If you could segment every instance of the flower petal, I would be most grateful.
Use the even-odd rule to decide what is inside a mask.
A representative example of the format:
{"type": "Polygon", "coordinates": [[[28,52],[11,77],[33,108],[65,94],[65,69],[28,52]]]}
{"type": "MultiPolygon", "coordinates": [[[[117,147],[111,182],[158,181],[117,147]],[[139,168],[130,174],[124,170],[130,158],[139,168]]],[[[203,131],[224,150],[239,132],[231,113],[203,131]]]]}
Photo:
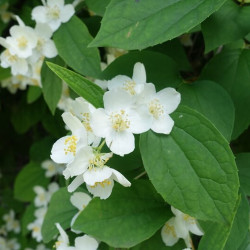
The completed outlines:
{"type": "Polygon", "coordinates": [[[84,128],[81,122],[78,118],[74,116],[69,112],[64,112],[62,115],[63,120],[64,122],[67,126],[72,132],[74,135],[75,131],[76,131],[80,129],[84,128]]]}
{"type": "Polygon", "coordinates": [[[134,81],[132,79],[127,76],[123,75],[119,75],[115,77],[108,81],[108,88],[109,90],[113,90],[118,88],[122,88],[126,82],[129,82],[134,81]]]}
{"type": "Polygon", "coordinates": [[[75,11],[73,5],[69,4],[65,5],[61,10],[61,16],[60,14],[61,22],[63,23],[68,22],[73,15],[74,15],[75,11]]]}
{"type": "Polygon", "coordinates": [[[146,73],[145,69],[144,64],[143,64],[139,62],[137,62],[134,66],[133,72],[133,76],[132,78],[136,83],[137,84],[145,84],[146,82],[146,73]]]}
{"type": "Polygon", "coordinates": [[[77,208],[78,208],[79,211],[82,211],[88,204],[90,202],[92,198],[87,194],[83,192],[75,192],[70,198],[70,200],[72,204],[73,205],[77,208]]]}
{"type": "Polygon", "coordinates": [[[119,183],[125,187],[130,187],[131,185],[131,184],[121,173],[114,169],[112,169],[112,178],[119,183]]]}
{"type": "Polygon", "coordinates": [[[87,170],[83,175],[84,181],[85,181],[87,185],[93,186],[94,185],[98,182],[102,182],[107,179],[112,175],[112,169],[108,167],[105,167],[101,168],[94,168],[90,170],[87,170]]]}
{"type": "Polygon", "coordinates": [[[80,185],[84,183],[84,180],[82,175],[80,175],[76,177],[71,183],[68,187],[68,192],[74,192],[80,185]]]}
{"type": "Polygon", "coordinates": [[[32,20],[34,20],[38,23],[46,23],[47,21],[47,17],[46,12],[47,14],[46,7],[42,6],[39,6],[35,7],[32,11],[31,16],[32,14],[32,20]]]}
{"type": "Polygon", "coordinates": [[[63,241],[63,243],[68,244],[69,244],[69,240],[68,236],[59,223],[55,223],[56,226],[60,234],[61,238],[63,241]]]}
{"type": "Polygon", "coordinates": [[[163,227],[161,231],[161,235],[162,239],[166,246],[173,246],[179,239],[176,234],[175,229],[174,221],[174,217],[173,217],[167,221],[163,227]]]}
{"type": "Polygon", "coordinates": [[[96,250],[98,247],[99,243],[94,238],[89,236],[85,234],[84,236],[78,237],[75,239],[75,244],[76,250],[82,250],[84,245],[84,250],[96,250]]]}
{"type": "Polygon", "coordinates": [[[168,114],[164,114],[164,115],[159,117],[159,119],[153,119],[151,129],[155,132],[157,133],[170,134],[174,125],[174,121],[172,119],[168,114]]]}
{"type": "Polygon", "coordinates": [[[99,197],[101,199],[106,199],[111,195],[114,184],[114,181],[111,179],[107,179],[105,183],[99,183],[94,186],[85,185],[90,193],[93,194],[94,197],[99,197]]]}

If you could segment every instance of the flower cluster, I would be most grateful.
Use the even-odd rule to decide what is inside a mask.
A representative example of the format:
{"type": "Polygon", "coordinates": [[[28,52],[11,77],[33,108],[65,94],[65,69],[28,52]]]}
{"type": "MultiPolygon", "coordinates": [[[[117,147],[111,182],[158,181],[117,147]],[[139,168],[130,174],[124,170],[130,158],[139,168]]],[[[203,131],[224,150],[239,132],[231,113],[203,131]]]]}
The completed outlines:
{"type": "Polygon", "coordinates": [[[188,215],[183,213],[177,209],[171,206],[172,211],[175,216],[171,218],[166,222],[161,231],[161,233],[162,239],[166,246],[173,246],[181,237],[185,242],[185,243],[188,248],[186,249],[192,249],[193,246],[191,238],[189,232],[193,233],[193,234],[201,236],[203,233],[196,219],[188,215]]]}
{"type": "Polygon", "coordinates": [[[46,2],[43,0],[43,6],[37,6],[32,11],[32,18],[36,23],[35,28],[30,27],[25,25],[23,21],[17,16],[15,17],[18,24],[11,27],[9,31],[10,35],[6,38],[0,38],[0,44],[6,49],[0,54],[1,66],[4,68],[11,68],[12,77],[4,81],[3,85],[9,88],[13,94],[18,89],[25,89],[27,85],[33,85],[42,87],[40,73],[43,62],[45,57],[52,58],[57,55],[57,50],[53,41],[51,38],[54,32],[59,28],[60,24],[68,21],[74,13],[74,7],[70,4],[64,5],[64,0],[49,0],[46,2]]]}
{"type": "Polygon", "coordinates": [[[180,95],[174,88],[165,88],[157,93],[154,84],[146,82],[146,73],[143,63],[135,63],[134,70],[132,78],[122,75],[117,76],[108,82],[108,90],[104,95],[103,99],[104,103],[104,108],[97,109],[82,98],[78,98],[71,102],[70,112],[64,112],[62,117],[71,134],[61,138],[53,145],[51,153],[52,160],[60,164],[67,164],[63,174],[66,179],[73,177],[75,178],[68,187],[68,191],[72,192],[85,182],[88,190],[93,195],[102,199],[106,199],[110,196],[114,184],[114,180],[126,187],[131,185],[129,181],[120,173],[116,170],[111,168],[106,164],[113,154],[123,156],[132,152],[135,147],[135,143],[134,134],[144,133],[150,129],[158,133],[169,134],[173,128],[174,122],[169,115],[176,109],[180,102],[180,95]],[[102,153],[101,151],[105,143],[111,152],[102,153]]]}
{"type": "Polygon", "coordinates": [[[36,239],[37,243],[38,242],[42,241],[42,237],[41,230],[45,215],[46,215],[47,209],[48,204],[54,192],[56,192],[59,188],[58,184],[54,182],[51,182],[48,187],[48,191],[46,191],[43,187],[39,186],[35,186],[34,189],[35,194],[36,192],[36,196],[34,200],[34,203],[37,208],[34,213],[35,219],[33,222],[28,224],[27,228],[32,231],[32,237],[36,239]]]}

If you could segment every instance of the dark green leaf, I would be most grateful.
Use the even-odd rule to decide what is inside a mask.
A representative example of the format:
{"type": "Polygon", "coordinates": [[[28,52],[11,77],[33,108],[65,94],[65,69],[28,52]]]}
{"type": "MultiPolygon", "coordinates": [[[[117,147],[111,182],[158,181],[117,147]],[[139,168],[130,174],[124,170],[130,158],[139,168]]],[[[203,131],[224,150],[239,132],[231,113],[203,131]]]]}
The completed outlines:
{"type": "Polygon", "coordinates": [[[159,195],[155,191],[148,181],[139,181],[132,183],[131,188],[125,188],[118,184],[116,184],[112,194],[107,200],[101,200],[95,197],[81,213],[75,222],[73,226],[74,229],[82,231],[114,247],[131,247],[152,236],[158,229],[162,227],[167,220],[171,217],[171,213],[166,205],[159,195]]]}
{"type": "Polygon", "coordinates": [[[215,127],[203,116],[199,113],[187,107],[180,107],[172,116],[175,122],[175,125],[170,135],[156,134],[150,131],[141,135],[140,147],[145,168],[151,181],[156,189],[168,203],[182,211],[198,219],[220,221],[230,225],[233,212],[238,195],[239,184],[236,166],[233,155],[228,143],[215,127]]]}
{"type": "Polygon", "coordinates": [[[29,88],[27,94],[27,102],[28,104],[32,103],[38,99],[41,95],[42,93],[42,89],[40,87],[34,86],[29,86],[29,88]]]}
{"type": "Polygon", "coordinates": [[[100,66],[100,59],[99,52],[97,48],[88,48],[87,46],[93,39],[90,34],[86,26],[80,19],[75,16],[73,16],[69,22],[63,23],[60,27],[55,33],[53,38],[60,56],[66,63],[76,71],[84,75],[92,76],[93,77],[97,77],[101,71],[100,66]]]}
{"type": "Polygon", "coordinates": [[[107,5],[110,3],[110,0],[86,0],[85,2],[87,5],[89,10],[91,10],[93,12],[98,15],[103,16],[106,10],[107,5]]]}
{"type": "Polygon", "coordinates": [[[199,24],[220,7],[226,0],[170,0],[172,1],[160,0],[155,1],[149,0],[112,0],[108,6],[103,19],[100,31],[90,46],[106,46],[122,48],[128,50],[137,49],[141,49],[161,43],[165,41],[170,40],[188,31],[199,24]]]}
{"type": "Polygon", "coordinates": [[[10,68],[4,68],[0,67],[0,81],[4,80],[10,77],[11,77],[11,73],[10,68]]]}
{"type": "Polygon", "coordinates": [[[80,96],[92,104],[97,108],[103,106],[103,97],[104,91],[98,86],[82,76],[74,72],[64,68],[52,63],[48,62],[47,64],[52,71],[59,77],[63,80],[80,96]]]}
{"type": "Polygon", "coordinates": [[[28,224],[34,221],[35,219],[34,213],[36,208],[35,209],[34,203],[32,203],[27,206],[25,211],[22,217],[21,222],[21,226],[22,230],[21,231],[23,236],[27,235],[30,231],[27,228],[28,224]]]}

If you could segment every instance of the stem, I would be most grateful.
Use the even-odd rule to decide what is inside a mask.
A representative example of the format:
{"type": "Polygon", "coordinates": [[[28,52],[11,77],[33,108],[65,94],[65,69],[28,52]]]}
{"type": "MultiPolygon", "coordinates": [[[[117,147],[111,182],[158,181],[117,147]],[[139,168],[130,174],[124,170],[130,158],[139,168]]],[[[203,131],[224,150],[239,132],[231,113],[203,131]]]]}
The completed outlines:
{"type": "Polygon", "coordinates": [[[143,172],[134,178],[135,180],[138,179],[144,175],[147,174],[145,170],[144,172],[143,172]]]}
{"type": "Polygon", "coordinates": [[[106,141],[104,140],[106,139],[104,139],[101,144],[97,147],[97,150],[100,152],[104,145],[106,141]]]}

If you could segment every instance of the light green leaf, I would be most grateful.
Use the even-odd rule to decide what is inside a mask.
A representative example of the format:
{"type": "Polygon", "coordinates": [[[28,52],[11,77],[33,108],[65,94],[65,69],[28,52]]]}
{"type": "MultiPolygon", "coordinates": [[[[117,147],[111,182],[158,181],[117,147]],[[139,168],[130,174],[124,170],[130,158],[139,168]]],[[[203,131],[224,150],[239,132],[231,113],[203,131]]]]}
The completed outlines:
{"type": "Polygon", "coordinates": [[[228,141],[230,141],[233,129],[234,121],[234,106],[232,101],[230,97],[226,91],[222,87],[215,83],[210,81],[198,81],[191,84],[183,84],[178,90],[181,94],[182,104],[196,110],[208,118],[222,134],[228,141]]]}
{"type": "Polygon", "coordinates": [[[150,131],[141,135],[140,147],[144,166],[149,177],[156,189],[168,203],[182,211],[198,219],[218,221],[229,224],[231,220],[238,194],[239,183],[238,179],[237,170],[233,155],[228,143],[216,128],[203,116],[199,113],[187,107],[180,107],[172,116],[175,122],[174,127],[170,135],[156,134],[150,131]]]}
{"type": "Polygon", "coordinates": [[[239,175],[241,186],[247,195],[250,196],[250,153],[241,153],[236,155],[236,160],[237,166],[239,170],[239,175]]]}
{"type": "Polygon", "coordinates": [[[138,181],[133,183],[130,188],[125,188],[118,184],[116,184],[111,196],[106,200],[101,200],[98,198],[94,198],[82,212],[78,217],[73,226],[74,230],[80,230],[114,247],[131,247],[152,236],[158,229],[162,227],[167,220],[171,217],[171,212],[159,195],[155,191],[152,186],[148,181],[138,181]]]}
{"type": "Polygon", "coordinates": [[[174,38],[188,31],[198,25],[210,15],[221,7],[225,0],[170,0],[172,1],[160,0],[155,1],[149,0],[112,0],[108,6],[105,13],[100,30],[96,37],[90,45],[91,46],[106,46],[122,48],[127,50],[140,49],[155,45],[174,38]]]}
{"type": "Polygon", "coordinates": [[[249,96],[250,90],[250,83],[249,79],[250,75],[250,50],[233,50],[223,52],[216,56],[207,64],[202,73],[201,79],[207,80],[211,80],[219,84],[226,89],[229,94],[234,102],[235,110],[235,121],[232,139],[236,139],[250,124],[250,100],[249,96]]]}
{"type": "Polygon", "coordinates": [[[102,107],[103,105],[103,97],[104,91],[98,86],[82,76],[74,72],[49,62],[47,62],[47,64],[52,71],[59,77],[66,82],[69,86],[73,90],[80,96],[84,98],[84,99],[92,104],[97,108],[102,107]]]}
{"type": "Polygon", "coordinates": [[[102,73],[101,77],[107,80],[109,80],[118,75],[126,75],[132,78],[134,64],[137,62],[140,62],[144,64],[146,71],[147,78],[147,82],[152,82],[156,85],[156,89],[159,90],[168,86],[177,87],[182,81],[179,73],[179,69],[175,61],[168,56],[160,53],[151,51],[143,51],[141,52],[130,52],[118,58],[107,67],[102,73]]]}
{"type": "Polygon", "coordinates": [[[42,93],[42,89],[40,87],[34,86],[29,86],[29,88],[27,94],[27,102],[28,104],[32,103],[38,99],[41,95],[42,93]]]}
{"type": "Polygon", "coordinates": [[[49,205],[48,210],[45,216],[41,231],[42,233],[43,240],[46,244],[50,241],[59,233],[55,225],[55,223],[60,223],[60,224],[64,230],[70,227],[70,224],[73,217],[78,211],[71,203],[70,201],[70,197],[72,194],[68,192],[66,187],[60,189],[56,192],[54,193],[52,197],[49,205]]]}
{"type": "Polygon", "coordinates": [[[216,12],[207,19],[201,24],[202,32],[204,36],[206,49],[205,50],[206,53],[216,48],[221,45],[227,44],[227,43],[235,41],[246,36],[250,31],[250,25],[249,27],[250,19],[250,6],[241,6],[235,2],[231,0],[227,0],[225,4],[216,12]]]}
{"type": "Polygon", "coordinates": [[[58,52],[59,56],[65,61],[67,65],[74,69],[76,71],[84,75],[92,76],[93,77],[97,77],[101,71],[100,64],[100,59],[99,52],[97,48],[87,48],[88,44],[93,40],[86,26],[80,19],[73,15],[69,22],[62,24],[58,30],[54,33],[53,39],[56,45],[58,52]]]}
{"type": "MultiPolygon", "coordinates": [[[[42,89],[44,98],[52,114],[54,114],[58,103],[61,97],[62,93],[62,82],[49,68],[44,61],[41,72],[42,89]]],[[[48,60],[57,64],[62,64],[62,60],[58,57],[48,60]]]]}
{"type": "Polygon", "coordinates": [[[34,186],[41,186],[45,187],[48,185],[49,181],[46,177],[45,179],[44,171],[39,164],[31,162],[30,163],[23,167],[22,169],[17,176],[14,185],[14,195],[15,199],[17,199],[21,201],[31,201],[33,200],[35,196],[35,192],[33,190],[34,186]]]}

